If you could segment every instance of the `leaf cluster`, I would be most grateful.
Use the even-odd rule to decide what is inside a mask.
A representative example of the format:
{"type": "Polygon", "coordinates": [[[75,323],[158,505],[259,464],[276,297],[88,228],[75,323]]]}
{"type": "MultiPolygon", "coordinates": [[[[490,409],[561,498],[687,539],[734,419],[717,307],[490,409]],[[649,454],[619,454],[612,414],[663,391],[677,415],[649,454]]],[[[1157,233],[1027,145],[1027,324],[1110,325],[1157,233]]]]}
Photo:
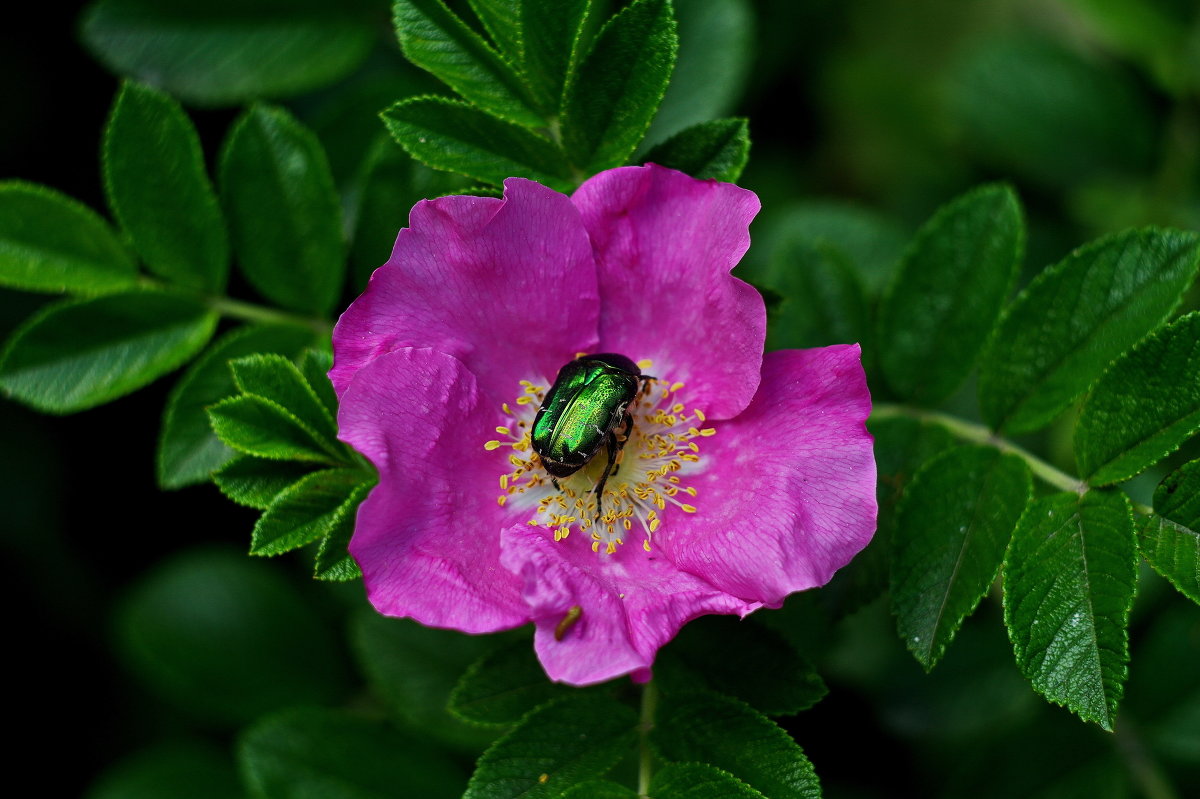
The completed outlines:
{"type": "Polygon", "coordinates": [[[756,624],[711,618],[692,625],[660,654],[654,687],[647,689],[638,712],[627,704],[627,690],[617,682],[577,690],[548,683],[526,639],[503,644],[473,663],[449,694],[449,711],[461,720],[505,731],[480,758],[465,798],[637,796],[618,779],[614,782],[609,773],[634,756],[639,737],[646,736],[651,750],[641,752],[642,769],[655,771],[649,790],[655,797],[820,797],[820,788],[810,762],[788,733],[769,718],[804,711],[823,696],[826,688],[811,665],[779,636],[756,624]],[[696,666],[721,656],[721,669],[698,681],[696,666]]]}
{"type": "Polygon", "coordinates": [[[212,479],[234,501],[265,511],[255,530],[252,553],[275,554],[318,541],[316,576],[326,579],[354,579],[359,572],[346,552],[356,508],[375,478],[371,469],[336,439],[336,401],[328,378],[328,315],[342,297],[346,260],[339,203],[324,151],[314,135],[283,109],[254,105],[234,122],[220,154],[218,191],[209,179],[196,130],[176,101],[160,91],[127,81],[118,94],[104,132],[103,175],[108,202],[119,230],[90,210],[49,189],[18,182],[0,184],[0,284],[27,290],[71,294],[71,298],[48,305],[14,332],[0,357],[0,387],[10,396],[44,411],[69,414],[121,397],[194,360],[169,394],[159,439],[157,470],[162,487],[176,488],[212,479]],[[241,276],[277,308],[248,305],[224,296],[234,254],[241,276]],[[210,344],[222,315],[247,323],[229,328],[210,344]]]}
{"type": "MultiPolygon", "coordinates": [[[[403,99],[381,113],[390,134],[415,159],[436,169],[459,173],[497,187],[510,177],[525,177],[568,192],[592,174],[629,163],[653,122],[668,88],[680,44],[671,0],[635,0],[606,21],[592,18],[598,11],[590,0],[505,2],[471,1],[474,27],[439,0],[396,0],[393,20],[405,57],[433,75],[458,96],[429,95],[403,99]]],[[[750,144],[746,119],[731,118],[702,122],[684,128],[636,159],[676,168],[698,177],[735,181],[746,164],[750,144]]]]}
{"type": "Polygon", "coordinates": [[[1197,274],[1200,240],[1192,233],[1146,227],[1112,234],[1074,250],[1013,294],[1024,249],[1025,226],[1016,194],[1006,185],[986,185],[939,208],[904,248],[877,219],[841,208],[810,208],[787,220],[770,261],[751,276],[780,299],[772,310],[770,346],[801,346],[866,340],[866,357],[886,400],[871,419],[879,467],[880,531],[870,548],[829,587],[829,601],[845,612],[887,587],[900,638],[927,671],[940,661],[961,625],[991,590],[1003,598],[1004,618],[1018,667],[1038,692],[1108,730],[1113,729],[1129,663],[1128,629],[1140,552],[1155,569],[1194,600],[1199,569],[1193,461],[1164,476],[1151,506],[1134,505],[1120,485],[1153,469],[1200,431],[1200,313],[1172,317],[1197,274]],[[1053,424],[1071,425],[1077,477],[1036,457],[1010,439],[1044,430],[1053,424]],[[972,375],[980,423],[936,410],[950,401],[960,415],[970,399],[961,389],[972,375]],[[891,279],[881,279],[875,245],[891,241],[891,279]]]}
{"type": "Polygon", "coordinates": [[[250,552],[255,555],[277,555],[319,542],[314,573],[318,579],[346,581],[359,578],[362,574],[347,552],[357,508],[375,482],[375,472],[351,448],[337,441],[336,412],[338,403],[326,374],[333,363],[327,353],[306,349],[298,365],[280,354],[258,354],[227,361],[238,393],[206,407],[213,433],[237,455],[211,475],[218,488],[232,501],[264,511],[253,530],[250,552]]]}

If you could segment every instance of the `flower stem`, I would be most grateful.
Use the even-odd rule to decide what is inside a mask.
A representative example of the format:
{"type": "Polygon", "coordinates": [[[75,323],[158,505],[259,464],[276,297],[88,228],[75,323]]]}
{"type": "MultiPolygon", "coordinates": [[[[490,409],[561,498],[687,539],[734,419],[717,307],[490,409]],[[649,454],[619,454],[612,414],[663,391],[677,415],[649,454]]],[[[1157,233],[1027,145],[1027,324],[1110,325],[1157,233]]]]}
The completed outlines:
{"type": "Polygon", "coordinates": [[[1062,471],[1008,440],[996,435],[987,427],[939,412],[893,404],[879,404],[873,409],[872,418],[877,419],[904,417],[935,423],[944,427],[952,434],[961,440],[995,447],[1003,452],[1013,454],[1026,462],[1033,474],[1049,484],[1064,491],[1072,491],[1082,494],[1088,490],[1088,484],[1079,478],[1062,471]]]}
{"type": "MultiPolygon", "coordinates": [[[[192,292],[186,292],[223,316],[250,322],[272,324],[281,324],[311,328],[319,335],[329,337],[332,333],[332,323],[324,318],[293,313],[270,307],[237,300],[224,295],[203,295],[192,292]]],[[[145,289],[183,291],[151,276],[144,275],[139,278],[139,285],[145,289]]]]}
{"type": "MultiPolygon", "coordinates": [[[[897,404],[882,403],[875,406],[872,413],[872,419],[909,418],[941,425],[960,440],[994,447],[1003,452],[1015,455],[1026,463],[1033,474],[1055,488],[1080,494],[1086,493],[1090,487],[1086,481],[1058,469],[1030,452],[1008,440],[995,434],[985,426],[944,413],[897,404]]],[[[1154,511],[1149,507],[1134,502],[1133,509],[1141,515],[1150,515],[1154,511]]]]}
{"type": "Polygon", "coordinates": [[[642,691],[641,715],[638,727],[640,747],[640,752],[637,793],[641,797],[648,797],[649,787],[652,775],[653,761],[652,753],[649,743],[649,733],[653,729],[658,699],[658,691],[656,683],[652,680],[644,684],[642,691]]]}
{"type": "Polygon", "coordinates": [[[327,336],[331,334],[332,326],[328,320],[296,314],[268,307],[245,302],[223,296],[207,297],[205,302],[213,309],[225,316],[251,322],[294,325],[311,328],[319,334],[327,336]]]}

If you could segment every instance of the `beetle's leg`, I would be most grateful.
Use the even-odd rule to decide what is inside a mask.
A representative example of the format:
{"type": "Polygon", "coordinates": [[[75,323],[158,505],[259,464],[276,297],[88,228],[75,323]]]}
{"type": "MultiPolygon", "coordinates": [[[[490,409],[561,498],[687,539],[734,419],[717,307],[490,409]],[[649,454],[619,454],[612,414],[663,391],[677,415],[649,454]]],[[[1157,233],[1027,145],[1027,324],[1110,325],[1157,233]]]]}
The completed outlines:
{"type": "Polygon", "coordinates": [[[597,498],[597,520],[603,515],[602,505],[604,488],[610,475],[615,474],[616,457],[620,450],[620,445],[615,431],[610,431],[607,438],[606,447],[608,451],[608,461],[602,476],[593,490],[597,498]]]}
{"type": "Polygon", "coordinates": [[[553,486],[555,490],[561,493],[561,487],[558,482],[557,478],[551,475],[550,479],[553,486]]]}
{"type": "Polygon", "coordinates": [[[617,448],[617,457],[613,459],[613,466],[610,475],[615,476],[620,469],[621,461],[619,456],[632,434],[634,423],[633,416],[630,414],[625,417],[625,424],[624,429],[621,434],[624,440],[619,442],[617,448]]]}

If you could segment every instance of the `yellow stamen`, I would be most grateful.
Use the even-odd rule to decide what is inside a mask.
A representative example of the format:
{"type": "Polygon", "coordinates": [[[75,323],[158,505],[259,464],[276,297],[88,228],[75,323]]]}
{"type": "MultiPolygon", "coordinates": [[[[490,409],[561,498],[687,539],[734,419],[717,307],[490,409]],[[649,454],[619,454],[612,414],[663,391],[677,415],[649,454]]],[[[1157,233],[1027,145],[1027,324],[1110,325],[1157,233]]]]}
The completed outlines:
{"type": "Polygon", "coordinates": [[[641,390],[627,409],[632,423],[628,430],[616,430],[622,449],[615,455],[615,474],[608,476],[602,498],[594,492],[608,464],[607,450],[603,447],[586,466],[568,477],[552,480],[532,447],[530,429],[545,392],[544,383],[523,380],[514,407],[506,402],[502,407],[511,420],[494,429],[508,439],[485,442],[487,451],[509,446],[508,462],[511,468],[499,477],[500,494],[498,504],[517,513],[525,513],[528,525],[544,528],[565,547],[572,530],[579,529],[596,553],[615,554],[633,529],[641,529],[643,551],[651,552],[651,538],[672,523],[670,515],[662,516],[669,502],[683,513],[696,513],[697,507],[675,498],[681,492],[696,498],[697,488],[686,484],[701,462],[700,439],[716,434],[715,428],[695,426],[706,419],[701,411],[689,408],[676,393],[685,385],[656,378],[645,378],[641,390]]]}

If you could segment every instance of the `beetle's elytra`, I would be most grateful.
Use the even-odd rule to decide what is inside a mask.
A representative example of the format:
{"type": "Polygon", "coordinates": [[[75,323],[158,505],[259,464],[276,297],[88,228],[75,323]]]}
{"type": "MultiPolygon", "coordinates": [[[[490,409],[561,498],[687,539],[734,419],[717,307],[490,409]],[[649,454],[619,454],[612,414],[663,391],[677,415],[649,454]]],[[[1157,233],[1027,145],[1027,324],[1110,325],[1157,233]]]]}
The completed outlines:
{"type": "Polygon", "coordinates": [[[617,458],[631,430],[632,420],[626,409],[637,397],[642,381],[651,379],[642,375],[639,366],[627,357],[613,352],[581,356],[563,366],[546,395],[534,421],[531,436],[532,446],[552,478],[565,478],[586,466],[601,449],[607,446],[608,464],[595,489],[599,514],[605,482],[617,469],[617,458]]]}

